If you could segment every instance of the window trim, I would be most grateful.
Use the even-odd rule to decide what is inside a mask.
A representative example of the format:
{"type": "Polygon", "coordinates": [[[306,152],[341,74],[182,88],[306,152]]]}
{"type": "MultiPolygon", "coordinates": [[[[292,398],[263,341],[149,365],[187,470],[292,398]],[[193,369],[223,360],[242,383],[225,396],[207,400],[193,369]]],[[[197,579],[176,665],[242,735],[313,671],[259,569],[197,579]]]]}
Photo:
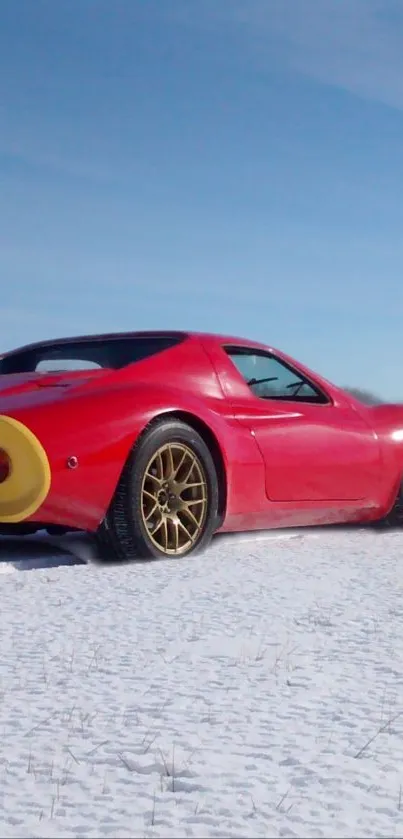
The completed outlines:
{"type": "Polygon", "coordinates": [[[295,366],[286,361],[271,350],[266,350],[262,348],[257,348],[240,345],[224,344],[222,347],[228,359],[231,363],[240,379],[244,384],[251,396],[258,400],[278,402],[280,403],[289,402],[300,404],[312,405],[324,407],[333,404],[332,400],[329,395],[324,389],[314,382],[304,373],[295,366]],[[281,396],[261,396],[253,392],[249,386],[230,355],[254,355],[272,359],[294,374],[310,387],[319,397],[318,401],[309,398],[299,397],[298,396],[289,398],[281,396]]]}

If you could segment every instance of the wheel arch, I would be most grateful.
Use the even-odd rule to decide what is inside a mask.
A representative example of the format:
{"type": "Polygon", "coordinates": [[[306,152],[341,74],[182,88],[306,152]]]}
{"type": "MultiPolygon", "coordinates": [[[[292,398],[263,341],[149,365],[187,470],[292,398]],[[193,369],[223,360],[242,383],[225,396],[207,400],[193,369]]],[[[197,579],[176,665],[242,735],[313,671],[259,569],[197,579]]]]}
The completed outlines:
{"type": "Polygon", "coordinates": [[[228,486],[227,485],[227,472],[224,458],[221,446],[216,435],[207,423],[194,414],[185,410],[176,409],[163,412],[158,414],[151,419],[142,430],[136,442],[136,445],[151,428],[165,420],[177,420],[183,422],[198,432],[208,447],[212,456],[216,470],[218,485],[219,504],[218,515],[219,520],[218,525],[220,527],[225,517],[227,505],[228,486]]]}
{"type": "Polygon", "coordinates": [[[403,526],[403,472],[400,471],[398,478],[394,481],[386,503],[383,508],[382,516],[377,518],[374,523],[380,527],[384,526],[401,527],[403,526]]]}

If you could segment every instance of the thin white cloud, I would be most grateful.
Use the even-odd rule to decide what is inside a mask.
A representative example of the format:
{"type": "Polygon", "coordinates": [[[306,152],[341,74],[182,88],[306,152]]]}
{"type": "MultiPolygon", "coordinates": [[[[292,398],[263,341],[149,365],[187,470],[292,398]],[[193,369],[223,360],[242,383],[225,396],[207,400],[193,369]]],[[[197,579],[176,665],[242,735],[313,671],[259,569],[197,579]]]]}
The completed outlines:
{"type": "Polygon", "coordinates": [[[114,171],[106,166],[97,165],[88,160],[77,160],[50,152],[49,153],[26,148],[14,141],[6,142],[0,140],[0,153],[16,164],[29,167],[39,168],[52,173],[94,182],[107,183],[114,182],[120,173],[114,171]]]}
{"type": "Polygon", "coordinates": [[[399,0],[227,0],[220,3],[215,0],[198,0],[188,4],[182,15],[182,22],[210,27],[214,25],[237,34],[250,59],[275,67],[299,72],[320,82],[345,89],[352,93],[399,109],[403,109],[403,3],[399,0]]]}
{"type": "Polygon", "coordinates": [[[78,141],[75,146],[66,127],[66,117],[59,121],[45,114],[38,105],[36,119],[30,114],[12,108],[4,103],[0,103],[0,154],[19,166],[38,168],[51,174],[71,177],[92,182],[111,183],[121,176],[121,169],[108,159],[96,157],[88,150],[88,139],[84,137],[85,142],[78,141]]]}

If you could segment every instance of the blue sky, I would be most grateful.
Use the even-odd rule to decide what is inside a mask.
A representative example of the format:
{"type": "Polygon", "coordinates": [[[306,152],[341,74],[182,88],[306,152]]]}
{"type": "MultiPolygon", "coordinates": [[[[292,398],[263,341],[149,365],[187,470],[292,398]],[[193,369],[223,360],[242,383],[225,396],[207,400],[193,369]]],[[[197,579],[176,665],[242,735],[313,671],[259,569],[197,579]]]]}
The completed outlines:
{"type": "Polygon", "coordinates": [[[0,0],[0,214],[1,350],[44,337],[95,331],[163,327],[221,331],[252,337],[281,348],[338,383],[367,387],[390,399],[403,399],[403,4],[386,0],[157,0],[0,0]]]}

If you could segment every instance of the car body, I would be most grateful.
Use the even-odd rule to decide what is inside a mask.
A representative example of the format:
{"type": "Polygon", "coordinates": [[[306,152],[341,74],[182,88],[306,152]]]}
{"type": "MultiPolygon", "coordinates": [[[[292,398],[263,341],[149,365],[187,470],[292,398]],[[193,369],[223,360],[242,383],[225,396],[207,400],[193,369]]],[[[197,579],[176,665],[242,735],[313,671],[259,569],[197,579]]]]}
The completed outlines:
{"type": "Polygon", "coordinates": [[[37,529],[82,530],[97,534],[106,516],[125,466],[142,435],[159,420],[173,418],[194,429],[202,437],[214,461],[218,491],[215,531],[229,532],[286,527],[383,520],[397,507],[403,472],[403,406],[391,404],[367,406],[279,350],[247,339],[193,332],[150,331],[82,336],[35,343],[3,354],[0,360],[0,448],[11,469],[2,476],[0,452],[0,526],[3,532],[27,532],[37,529]]]}

